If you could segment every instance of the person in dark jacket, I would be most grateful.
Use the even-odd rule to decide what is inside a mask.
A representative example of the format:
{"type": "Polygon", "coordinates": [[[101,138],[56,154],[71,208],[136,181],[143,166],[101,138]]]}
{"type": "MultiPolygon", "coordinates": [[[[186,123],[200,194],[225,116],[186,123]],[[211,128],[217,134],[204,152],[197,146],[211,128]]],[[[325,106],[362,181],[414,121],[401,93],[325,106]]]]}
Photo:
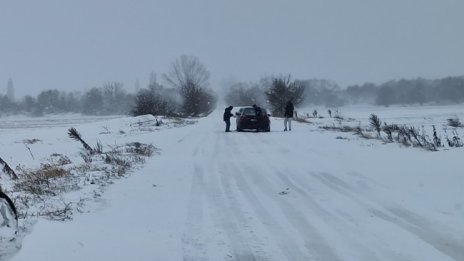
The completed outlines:
{"type": "Polygon", "coordinates": [[[230,132],[230,118],[234,116],[233,115],[231,111],[232,111],[233,107],[234,106],[230,106],[226,108],[225,109],[223,116],[223,120],[224,120],[226,124],[226,128],[225,132],[230,132]]]}
{"type": "Polygon", "coordinates": [[[291,121],[293,117],[294,111],[294,107],[293,103],[289,100],[286,105],[285,107],[285,111],[284,115],[285,119],[284,120],[284,124],[285,128],[284,131],[288,131],[287,130],[291,131],[291,121]],[[287,127],[288,124],[288,129],[287,127]]]}
{"type": "Polygon", "coordinates": [[[258,122],[256,131],[260,131],[259,127],[262,123],[263,119],[263,112],[261,108],[262,107],[260,107],[256,105],[251,106],[254,108],[255,112],[258,122]]]}

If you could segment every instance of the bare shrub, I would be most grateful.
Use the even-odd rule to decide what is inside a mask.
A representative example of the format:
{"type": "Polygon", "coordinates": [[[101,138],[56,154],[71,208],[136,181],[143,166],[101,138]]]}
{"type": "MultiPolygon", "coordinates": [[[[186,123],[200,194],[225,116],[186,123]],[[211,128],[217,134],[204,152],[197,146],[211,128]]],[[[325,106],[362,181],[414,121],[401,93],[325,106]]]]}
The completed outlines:
{"type": "Polygon", "coordinates": [[[127,158],[117,154],[112,153],[114,154],[107,154],[105,158],[105,163],[106,163],[112,166],[112,167],[108,169],[108,168],[104,170],[110,175],[112,175],[116,174],[118,176],[122,176],[132,167],[132,163],[127,158]]]}
{"type": "Polygon", "coordinates": [[[372,136],[367,133],[363,132],[362,128],[358,126],[358,127],[355,128],[355,134],[365,139],[372,139],[372,136]]]}
{"type": "Polygon", "coordinates": [[[152,86],[147,89],[142,89],[138,91],[135,97],[134,103],[134,107],[132,110],[132,115],[136,116],[148,114],[155,115],[176,115],[176,108],[178,105],[174,98],[167,94],[168,90],[166,90],[161,86],[156,87],[152,86]]]}
{"type": "Polygon", "coordinates": [[[429,136],[427,134],[424,128],[424,126],[422,126],[421,135],[420,133],[419,138],[421,142],[421,147],[422,147],[428,150],[433,151],[437,151],[437,147],[436,146],[429,136]]]}
{"type": "Polygon", "coordinates": [[[384,127],[383,125],[382,130],[386,133],[387,137],[387,141],[389,142],[393,142],[393,133],[395,130],[393,126],[391,125],[386,124],[388,123],[384,123],[384,127]]]}
{"type": "Polygon", "coordinates": [[[50,208],[47,208],[39,212],[38,215],[41,216],[45,217],[51,220],[58,221],[64,221],[72,219],[73,211],[72,203],[70,202],[62,202],[62,206],[54,206],[50,208]]]}
{"type": "Polygon", "coordinates": [[[102,154],[103,152],[103,145],[102,145],[100,140],[97,140],[96,146],[93,148],[93,152],[97,154],[102,154]]]}
{"type": "MultiPolygon", "coordinates": [[[[441,139],[437,134],[435,126],[433,126],[433,140],[427,134],[423,126],[420,133],[417,128],[409,126],[400,126],[396,124],[390,124],[384,123],[382,127],[379,117],[371,113],[370,121],[370,125],[377,133],[377,139],[379,139],[388,142],[397,142],[405,146],[410,147],[408,146],[420,147],[430,151],[437,151],[439,147],[443,147],[441,139]],[[386,139],[381,137],[380,132],[382,131],[386,133],[386,139]]],[[[337,126],[324,126],[319,128],[327,130],[332,130],[344,132],[351,132],[365,139],[372,139],[373,137],[359,126],[358,127],[344,126],[337,126]]],[[[454,135],[452,139],[447,138],[447,141],[450,147],[460,146],[464,146],[464,145],[454,129],[454,135]]]]}
{"type": "Polygon", "coordinates": [[[316,110],[314,110],[312,114],[314,118],[317,118],[318,116],[318,111],[316,110]]]}
{"type": "Polygon", "coordinates": [[[83,144],[84,149],[88,151],[92,154],[94,153],[94,150],[81,138],[81,134],[74,128],[70,128],[69,130],[68,128],[68,136],[72,139],[81,142],[82,146],[83,144]]]}
{"type": "Polygon", "coordinates": [[[131,143],[127,143],[126,146],[126,152],[135,154],[143,156],[148,157],[152,156],[156,149],[153,145],[149,144],[145,144],[138,142],[133,142],[131,143]]]}
{"type": "Polygon", "coordinates": [[[449,118],[448,120],[447,118],[448,124],[449,126],[457,128],[458,127],[464,127],[464,126],[461,122],[459,118],[449,118]]]}
{"type": "Polygon", "coordinates": [[[408,138],[409,142],[413,143],[415,146],[424,147],[424,145],[422,141],[424,141],[424,139],[419,133],[417,129],[413,127],[410,127],[406,129],[407,128],[401,129],[405,131],[405,134],[408,138]],[[415,139],[414,140],[414,143],[413,141],[411,138],[415,139]]]}
{"type": "Polygon", "coordinates": [[[71,182],[67,179],[71,177],[70,171],[59,166],[47,164],[42,164],[40,168],[36,170],[30,170],[22,169],[22,173],[17,181],[14,185],[15,190],[24,192],[35,195],[42,196],[55,196],[63,192],[69,191],[75,188],[78,185],[71,182]]]}
{"type": "Polygon", "coordinates": [[[458,135],[456,131],[454,131],[453,134],[453,142],[455,147],[463,147],[464,145],[464,144],[458,135]]]}
{"type": "Polygon", "coordinates": [[[344,120],[344,118],[341,114],[341,113],[337,108],[334,113],[334,116],[333,117],[340,120],[344,120]]]}
{"type": "Polygon", "coordinates": [[[145,163],[145,157],[149,157],[153,155],[156,149],[153,145],[149,144],[145,144],[137,142],[131,142],[133,143],[128,143],[123,146],[119,146],[115,147],[110,151],[105,154],[104,162],[112,167],[106,169],[107,175],[114,175],[121,176],[125,174],[130,169],[135,165],[145,163]]]}
{"type": "Polygon", "coordinates": [[[371,136],[363,131],[361,127],[357,126],[357,127],[348,126],[346,125],[344,126],[323,126],[319,127],[325,130],[328,130],[344,132],[350,132],[355,134],[363,138],[368,139],[372,139],[372,136],[371,136]]]}
{"type": "Polygon", "coordinates": [[[436,147],[440,147],[444,146],[442,144],[441,137],[438,137],[436,130],[435,125],[433,125],[433,138],[434,144],[436,147]]]}
{"type": "MultiPolygon", "coordinates": [[[[408,127],[404,126],[396,126],[398,127],[396,130],[397,135],[396,136],[394,139],[396,142],[400,143],[405,146],[409,146],[408,147],[412,145],[411,135],[409,131],[410,131],[408,127]]],[[[394,131],[392,124],[391,126],[390,124],[392,131],[394,131]]]]}
{"type": "Polygon", "coordinates": [[[380,120],[377,115],[373,114],[371,114],[369,119],[370,123],[370,126],[376,130],[379,137],[380,137],[380,133],[382,129],[381,127],[382,125],[380,120]]]}
{"type": "Polygon", "coordinates": [[[65,169],[54,165],[45,164],[44,163],[39,171],[40,175],[47,179],[51,179],[65,177],[70,175],[70,173],[69,171],[65,169]]]}
{"type": "Polygon", "coordinates": [[[38,139],[34,138],[35,139],[27,139],[22,142],[25,144],[30,144],[28,145],[34,144],[41,141],[42,140],[38,139]]]}
{"type": "Polygon", "coordinates": [[[344,132],[356,132],[358,127],[354,127],[345,125],[346,126],[323,126],[319,127],[325,130],[339,131],[344,132]]]}
{"type": "Polygon", "coordinates": [[[85,163],[89,164],[93,161],[92,156],[90,153],[86,152],[81,152],[80,154],[85,163]]]}
{"type": "Polygon", "coordinates": [[[464,145],[464,144],[460,138],[456,130],[453,130],[453,135],[451,139],[447,136],[446,129],[445,131],[446,139],[449,146],[450,147],[463,147],[464,145]]]}
{"type": "Polygon", "coordinates": [[[53,154],[51,154],[50,157],[49,161],[53,164],[56,165],[61,166],[69,164],[73,163],[72,162],[67,156],[61,154],[55,153],[53,154]]]}

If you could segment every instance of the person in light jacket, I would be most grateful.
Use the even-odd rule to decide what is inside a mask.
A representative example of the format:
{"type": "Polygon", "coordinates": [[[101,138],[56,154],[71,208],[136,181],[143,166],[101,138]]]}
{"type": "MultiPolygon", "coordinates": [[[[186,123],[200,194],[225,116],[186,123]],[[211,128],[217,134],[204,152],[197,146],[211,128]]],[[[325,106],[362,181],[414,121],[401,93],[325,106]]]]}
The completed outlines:
{"type": "Polygon", "coordinates": [[[284,127],[285,127],[284,131],[288,131],[287,130],[291,131],[291,121],[293,117],[294,111],[294,107],[293,103],[289,100],[286,105],[285,108],[284,117],[284,127]]]}

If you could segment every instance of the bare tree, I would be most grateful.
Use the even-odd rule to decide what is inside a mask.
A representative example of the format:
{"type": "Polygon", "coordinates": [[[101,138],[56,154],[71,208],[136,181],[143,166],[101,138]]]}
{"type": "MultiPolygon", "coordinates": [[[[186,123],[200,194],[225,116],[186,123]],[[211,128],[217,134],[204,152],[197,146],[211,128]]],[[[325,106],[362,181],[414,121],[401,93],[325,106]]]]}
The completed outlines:
{"type": "Polygon", "coordinates": [[[304,86],[298,81],[292,81],[290,74],[286,77],[273,78],[271,85],[266,92],[267,99],[272,108],[273,116],[283,116],[285,106],[288,101],[292,101],[294,105],[298,105],[303,101],[304,97],[304,86]]]}
{"type": "Polygon", "coordinates": [[[183,99],[182,111],[185,115],[196,116],[201,114],[210,112],[215,105],[216,100],[214,95],[211,95],[212,91],[208,89],[210,75],[209,72],[197,57],[183,55],[172,64],[171,70],[167,74],[163,74],[163,78],[168,84],[177,89],[178,89],[183,99]]]}
{"type": "Polygon", "coordinates": [[[130,110],[131,102],[127,100],[127,95],[122,83],[116,82],[108,82],[103,85],[102,90],[102,114],[122,114],[126,113],[130,110]]]}

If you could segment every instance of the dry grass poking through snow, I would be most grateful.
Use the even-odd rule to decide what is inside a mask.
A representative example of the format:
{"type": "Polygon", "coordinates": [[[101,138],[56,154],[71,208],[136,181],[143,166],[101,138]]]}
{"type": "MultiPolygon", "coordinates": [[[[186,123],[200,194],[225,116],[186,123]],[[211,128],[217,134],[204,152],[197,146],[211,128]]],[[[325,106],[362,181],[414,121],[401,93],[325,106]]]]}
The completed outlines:
{"type": "Polygon", "coordinates": [[[368,126],[362,126],[360,122],[355,126],[349,123],[355,120],[350,118],[349,121],[345,121],[343,117],[339,118],[334,117],[335,121],[332,125],[325,125],[318,127],[325,130],[351,133],[365,139],[376,139],[386,143],[396,143],[400,144],[404,147],[411,147],[424,149],[428,151],[437,151],[443,149],[447,149],[459,147],[463,147],[464,143],[460,137],[457,129],[463,126],[458,118],[451,118],[447,119],[447,126],[443,126],[441,131],[434,125],[428,127],[422,126],[415,126],[413,123],[409,124],[395,124],[384,122],[375,114],[371,114],[369,118],[368,126]]]}
{"type": "Polygon", "coordinates": [[[125,176],[133,169],[143,164],[146,158],[154,155],[158,151],[153,145],[136,142],[131,142],[123,145],[109,146],[106,151],[100,142],[93,148],[85,142],[76,129],[72,128],[68,132],[72,138],[82,144],[83,148],[80,154],[84,162],[78,163],[72,162],[69,158],[61,154],[54,153],[37,169],[29,169],[19,165],[16,169],[17,178],[9,192],[12,197],[18,210],[18,216],[22,219],[32,216],[43,216],[53,220],[64,220],[71,219],[74,211],[82,211],[82,207],[85,201],[99,197],[104,187],[113,182],[112,180],[125,176]],[[68,192],[88,189],[91,185],[93,190],[77,200],[67,199],[66,194],[68,192]]]}

